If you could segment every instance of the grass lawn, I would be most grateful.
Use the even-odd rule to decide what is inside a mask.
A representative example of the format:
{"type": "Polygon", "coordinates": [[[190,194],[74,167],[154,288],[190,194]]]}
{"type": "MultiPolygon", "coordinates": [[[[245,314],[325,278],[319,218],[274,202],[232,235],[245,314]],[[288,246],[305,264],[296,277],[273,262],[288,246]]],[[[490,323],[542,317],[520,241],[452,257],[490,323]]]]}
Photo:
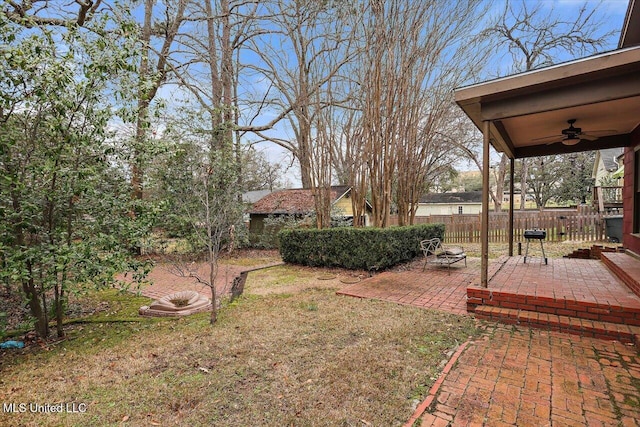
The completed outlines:
{"type": "Polygon", "coordinates": [[[16,350],[0,353],[0,395],[3,403],[52,405],[62,403],[87,404],[86,413],[29,413],[0,413],[0,425],[52,426],[67,425],[98,426],[110,425],[271,426],[277,425],[318,426],[400,425],[409,418],[416,404],[423,399],[455,347],[478,332],[471,318],[376,301],[336,296],[338,281],[318,280],[322,271],[286,266],[250,273],[242,299],[223,308],[216,326],[208,325],[208,312],[182,319],[143,319],[135,317],[138,307],[148,303],[148,299],[107,291],[96,294],[94,303],[109,307],[88,319],[96,322],[74,324],[69,330],[69,339],[40,350],[16,350]]]}

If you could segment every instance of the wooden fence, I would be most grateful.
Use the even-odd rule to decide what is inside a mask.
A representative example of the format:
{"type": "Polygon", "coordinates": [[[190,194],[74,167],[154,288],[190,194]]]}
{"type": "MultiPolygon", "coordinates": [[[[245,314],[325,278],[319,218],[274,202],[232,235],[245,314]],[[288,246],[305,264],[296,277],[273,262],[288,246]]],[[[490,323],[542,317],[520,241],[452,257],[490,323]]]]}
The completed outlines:
{"type": "MultiPolygon", "coordinates": [[[[525,230],[536,228],[547,230],[547,241],[601,241],[606,239],[605,230],[604,216],[588,207],[581,207],[577,209],[552,209],[541,211],[514,211],[514,242],[524,241],[523,234],[525,230]]],[[[426,217],[415,217],[415,224],[434,223],[445,223],[445,240],[450,243],[480,242],[481,214],[458,214],[456,215],[433,215],[426,217]]],[[[505,243],[509,242],[508,227],[508,212],[489,212],[489,243],[505,243]]],[[[397,224],[397,216],[391,216],[391,225],[397,224]]]]}

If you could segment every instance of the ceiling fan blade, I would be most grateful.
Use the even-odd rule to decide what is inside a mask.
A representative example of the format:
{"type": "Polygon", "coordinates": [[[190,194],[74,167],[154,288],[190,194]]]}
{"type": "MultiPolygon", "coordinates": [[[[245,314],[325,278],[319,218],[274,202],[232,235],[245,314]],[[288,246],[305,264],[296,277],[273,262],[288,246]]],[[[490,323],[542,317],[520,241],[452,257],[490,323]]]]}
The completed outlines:
{"type": "Polygon", "coordinates": [[[550,145],[558,143],[562,141],[564,139],[561,137],[546,142],[546,145],[550,145]]]}
{"type": "Polygon", "coordinates": [[[578,136],[582,139],[590,141],[594,141],[598,139],[600,137],[586,133],[582,133],[582,134],[578,136]]]}
{"type": "Polygon", "coordinates": [[[553,136],[548,136],[539,138],[535,138],[530,140],[532,142],[557,142],[562,140],[565,136],[566,135],[551,135],[553,136]]]}
{"type": "Polygon", "coordinates": [[[582,135],[589,135],[599,137],[613,135],[620,133],[616,130],[595,130],[593,131],[587,131],[582,133],[582,135]]]}

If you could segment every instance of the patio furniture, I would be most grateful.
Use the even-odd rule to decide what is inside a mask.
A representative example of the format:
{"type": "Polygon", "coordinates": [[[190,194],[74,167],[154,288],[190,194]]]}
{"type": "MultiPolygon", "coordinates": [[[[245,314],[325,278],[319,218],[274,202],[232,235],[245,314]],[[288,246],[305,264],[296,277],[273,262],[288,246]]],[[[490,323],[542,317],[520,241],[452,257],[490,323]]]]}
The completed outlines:
{"type": "Polygon", "coordinates": [[[423,267],[423,272],[427,264],[446,265],[449,275],[450,273],[450,265],[460,261],[464,260],[466,268],[466,255],[462,246],[444,246],[439,238],[432,238],[434,239],[421,240],[420,244],[425,260],[423,267]]]}
{"type": "Polygon", "coordinates": [[[542,252],[544,259],[545,265],[548,264],[547,258],[544,251],[543,241],[546,237],[546,230],[536,229],[532,229],[530,230],[525,230],[524,234],[524,238],[526,239],[527,244],[524,259],[524,263],[526,263],[527,255],[528,257],[529,244],[531,240],[539,240],[541,246],[542,252]]]}

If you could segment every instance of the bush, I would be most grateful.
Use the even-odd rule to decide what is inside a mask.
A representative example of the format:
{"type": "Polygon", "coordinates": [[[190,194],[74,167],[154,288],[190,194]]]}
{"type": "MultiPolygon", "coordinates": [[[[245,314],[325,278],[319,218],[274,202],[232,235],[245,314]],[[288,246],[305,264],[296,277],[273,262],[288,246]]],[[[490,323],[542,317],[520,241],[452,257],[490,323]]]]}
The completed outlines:
{"type": "Polygon", "coordinates": [[[421,240],[438,237],[442,239],[444,232],[444,224],[427,224],[414,226],[383,228],[335,228],[318,230],[314,229],[292,229],[282,230],[279,234],[281,256],[285,262],[310,266],[329,267],[340,267],[350,269],[385,269],[400,263],[410,261],[421,253],[419,244],[421,240]]]}

